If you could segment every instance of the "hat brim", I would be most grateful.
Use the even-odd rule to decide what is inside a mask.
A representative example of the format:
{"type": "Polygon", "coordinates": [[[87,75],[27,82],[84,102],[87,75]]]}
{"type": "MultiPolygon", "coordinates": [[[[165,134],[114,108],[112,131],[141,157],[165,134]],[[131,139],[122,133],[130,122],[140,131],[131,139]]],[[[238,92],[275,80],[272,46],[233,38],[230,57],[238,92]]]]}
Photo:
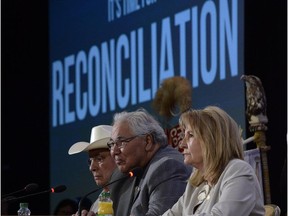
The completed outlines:
{"type": "Polygon", "coordinates": [[[93,149],[107,148],[108,150],[107,142],[108,142],[110,138],[105,138],[98,140],[92,143],[84,142],[78,142],[72,145],[69,150],[68,153],[69,155],[76,154],[82,152],[86,152],[93,149]]]}

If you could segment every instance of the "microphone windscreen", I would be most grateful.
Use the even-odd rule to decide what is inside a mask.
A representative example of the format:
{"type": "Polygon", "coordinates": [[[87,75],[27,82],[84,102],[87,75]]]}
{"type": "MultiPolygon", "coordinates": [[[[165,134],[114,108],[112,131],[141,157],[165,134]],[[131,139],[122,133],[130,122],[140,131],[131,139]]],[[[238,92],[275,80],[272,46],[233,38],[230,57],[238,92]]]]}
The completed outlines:
{"type": "Polygon", "coordinates": [[[59,193],[65,191],[67,187],[65,185],[62,185],[58,186],[54,187],[56,188],[51,188],[51,192],[54,193],[59,193]]]}
{"type": "Polygon", "coordinates": [[[135,168],[129,172],[129,177],[134,177],[132,176],[136,177],[140,177],[142,175],[143,169],[140,167],[136,167],[138,168],[135,168]]]}
{"type": "Polygon", "coordinates": [[[35,191],[38,187],[38,184],[32,183],[30,184],[29,184],[24,188],[26,192],[31,192],[35,191]]]}

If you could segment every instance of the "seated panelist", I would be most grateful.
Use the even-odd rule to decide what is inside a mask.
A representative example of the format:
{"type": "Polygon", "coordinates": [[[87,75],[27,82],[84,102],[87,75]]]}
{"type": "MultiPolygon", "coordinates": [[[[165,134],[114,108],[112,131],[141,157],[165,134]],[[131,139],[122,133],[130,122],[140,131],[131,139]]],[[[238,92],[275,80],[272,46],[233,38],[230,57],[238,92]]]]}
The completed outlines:
{"type": "Polygon", "coordinates": [[[137,111],[116,113],[113,120],[113,125],[111,137],[107,144],[119,170],[124,174],[136,168],[140,168],[141,172],[137,174],[130,186],[121,191],[121,185],[111,185],[111,190],[113,202],[117,203],[118,207],[119,216],[130,216],[128,215],[140,216],[144,215],[149,216],[156,215],[158,216],[162,214],[174,204],[184,192],[187,182],[192,170],[191,166],[185,166],[183,155],[177,150],[168,145],[167,137],[163,129],[153,116],[148,113],[145,109],[138,109],[137,111]]]}
{"type": "Polygon", "coordinates": [[[193,166],[193,171],[186,188],[185,192],[174,205],[165,212],[162,216],[212,216],[216,215],[231,216],[261,216],[265,215],[263,200],[262,190],[254,171],[250,164],[244,161],[243,156],[243,148],[240,129],[235,121],[223,110],[215,106],[209,106],[202,110],[189,110],[181,114],[179,124],[184,132],[184,138],[181,144],[183,151],[185,164],[193,166]]]}
{"type": "MultiPolygon", "coordinates": [[[[122,173],[118,170],[115,162],[111,155],[107,145],[107,143],[111,136],[112,126],[106,125],[99,125],[92,128],[91,133],[90,143],[86,142],[78,142],[71,146],[68,152],[69,155],[76,154],[82,152],[87,152],[89,159],[88,158],[89,169],[98,187],[104,187],[102,191],[107,191],[110,189],[109,186],[105,187],[113,178],[121,177],[122,173]]],[[[81,215],[93,215],[97,214],[98,208],[98,198],[91,207],[89,212],[86,210],[82,210],[81,215]]],[[[117,213],[117,204],[113,202],[114,215],[121,215],[117,213]]],[[[121,184],[125,189],[125,181],[129,181],[129,179],[124,179],[117,184],[121,184]]],[[[129,185],[129,182],[126,183],[129,185]]]]}

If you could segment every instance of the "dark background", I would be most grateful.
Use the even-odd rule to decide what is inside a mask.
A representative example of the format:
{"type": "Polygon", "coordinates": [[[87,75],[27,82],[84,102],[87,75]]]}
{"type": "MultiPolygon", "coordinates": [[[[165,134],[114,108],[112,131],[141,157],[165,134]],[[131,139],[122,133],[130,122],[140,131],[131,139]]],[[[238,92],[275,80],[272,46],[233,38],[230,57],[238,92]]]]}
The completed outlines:
{"type": "MultiPolygon", "coordinates": [[[[44,191],[50,189],[49,177],[49,62],[48,0],[42,0],[24,1],[20,0],[1,0],[1,7],[1,196],[24,188],[27,184],[35,182],[40,185],[38,191],[44,191]]],[[[266,93],[268,114],[268,129],[266,133],[267,143],[272,148],[268,152],[268,157],[272,203],[279,205],[283,214],[287,212],[287,137],[287,8],[287,0],[270,1],[248,0],[245,3],[245,41],[244,48],[245,74],[252,74],[258,76],[262,81],[266,93]]],[[[49,214],[49,194],[43,194],[26,200],[29,204],[33,215],[49,214]]],[[[19,201],[10,204],[6,212],[5,205],[1,204],[2,214],[15,214],[19,207],[19,201]]]]}

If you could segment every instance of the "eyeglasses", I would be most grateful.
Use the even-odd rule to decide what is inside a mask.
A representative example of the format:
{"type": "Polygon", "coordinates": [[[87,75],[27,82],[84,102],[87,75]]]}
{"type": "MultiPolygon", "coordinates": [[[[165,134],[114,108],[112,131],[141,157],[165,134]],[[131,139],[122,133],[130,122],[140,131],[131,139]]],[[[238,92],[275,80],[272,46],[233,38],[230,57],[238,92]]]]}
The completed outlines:
{"type": "Polygon", "coordinates": [[[202,203],[208,196],[210,192],[211,188],[208,184],[208,183],[204,185],[202,190],[199,191],[198,195],[197,199],[198,197],[198,202],[201,202],[202,203]]]}
{"type": "Polygon", "coordinates": [[[195,206],[193,210],[193,213],[195,213],[199,206],[207,199],[207,200],[210,199],[209,192],[210,194],[211,187],[209,186],[207,182],[206,182],[202,189],[199,191],[198,195],[197,199],[198,197],[198,202],[195,206]]]}
{"type": "Polygon", "coordinates": [[[115,140],[115,141],[111,139],[108,141],[107,145],[110,150],[114,150],[115,146],[117,146],[117,148],[122,149],[127,145],[127,143],[131,141],[137,137],[147,135],[145,134],[139,134],[141,135],[137,135],[127,138],[115,140]]]}
{"type": "MultiPolygon", "coordinates": [[[[102,164],[104,161],[108,156],[106,155],[107,156],[103,155],[98,155],[94,157],[90,157],[88,160],[88,165],[91,166],[92,162],[96,162],[98,164],[102,164]]],[[[110,153],[109,154],[110,156],[110,153]]]]}

